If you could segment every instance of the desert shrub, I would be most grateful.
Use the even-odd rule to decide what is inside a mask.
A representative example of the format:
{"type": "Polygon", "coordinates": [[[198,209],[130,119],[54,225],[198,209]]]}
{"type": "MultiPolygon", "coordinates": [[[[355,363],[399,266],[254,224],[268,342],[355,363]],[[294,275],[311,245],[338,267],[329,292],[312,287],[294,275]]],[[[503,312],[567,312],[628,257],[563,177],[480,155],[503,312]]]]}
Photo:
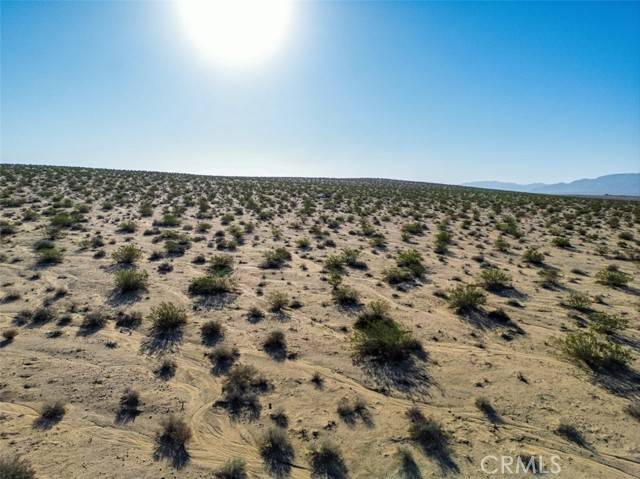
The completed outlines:
{"type": "Polygon", "coordinates": [[[66,411],[64,405],[61,401],[52,401],[44,404],[40,412],[40,415],[37,422],[41,423],[45,426],[51,424],[59,422],[63,417],[66,411]]]}
{"type": "Polygon", "coordinates": [[[204,344],[213,344],[221,339],[224,335],[224,330],[221,322],[216,320],[209,320],[204,323],[201,327],[201,334],[202,340],[204,344]]]}
{"type": "Polygon", "coordinates": [[[55,310],[49,307],[44,306],[35,310],[31,315],[31,320],[33,324],[44,324],[54,320],[57,318],[57,314],[55,310]]]}
{"type": "Polygon", "coordinates": [[[133,244],[126,244],[119,247],[112,255],[113,258],[116,263],[123,264],[132,264],[139,260],[142,256],[142,250],[133,244]]]}
{"type": "Polygon", "coordinates": [[[282,358],[286,355],[287,345],[285,335],[281,330],[275,330],[270,332],[266,338],[263,343],[263,347],[266,352],[272,356],[282,358]]]}
{"type": "Polygon", "coordinates": [[[9,328],[11,329],[7,329],[2,332],[2,336],[6,342],[12,342],[18,334],[18,330],[14,328],[9,328]]]}
{"type": "Polygon", "coordinates": [[[240,355],[239,350],[235,347],[231,347],[223,344],[216,347],[209,353],[207,355],[213,364],[214,366],[214,374],[222,373],[228,371],[229,369],[240,355]]]}
{"type": "Polygon", "coordinates": [[[310,240],[307,238],[301,238],[297,240],[296,244],[299,249],[306,250],[310,248],[311,244],[310,240]]]}
{"type": "Polygon", "coordinates": [[[471,285],[459,285],[451,290],[448,297],[449,306],[458,312],[462,312],[476,310],[486,303],[486,296],[484,292],[475,286],[471,285]]]}
{"type": "Polygon", "coordinates": [[[250,307],[247,314],[247,318],[251,321],[253,322],[257,322],[261,320],[265,317],[265,313],[258,307],[257,306],[254,306],[250,307]]]}
{"type": "Polygon", "coordinates": [[[525,251],[522,256],[523,260],[527,263],[538,265],[543,264],[545,256],[543,252],[539,251],[536,247],[528,247],[525,251]]]}
{"type": "Polygon", "coordinates": [[[283,429],[275,427],[270,427],[261,439],[259,445],[259,450],[262,457],[268,470],[273,473],[278,471],[282,471],[283,467],[288,468],[294,457],[294,449],[286,433],[283,429]]]}
{"type": "Polygon", "coordinates": [[[337,412],[342,420],[349,424],[354,424],[357,417],[359,417],[366,423],[372,424],[369,409],[367,403],[362,397],[358,396],[352,401],[345,397],[341,398],[337,407],[337,412]]]}
{"type": "Polygon", "coordinates": [[[343,285],[339,285],[332,290],[332,294],[334,301],[342,306],[353,306],[359,304],[359,295],[357,291],[353,288],[348,286],[343,285]]]}
{"type": "Polygon", "coordinates": [[[291,255],[285,248],[279,247],[265,252],[263,261],[260,265],[261,268],[268,269],[277,269],[282,267],[287,262],[291,260],[291,255]]]}
{"type": "Polygon", "coordinates": [[[564,303],[568,307],[580,311],[584,311],[588,310],[592,301],[590,297],[586,294],[576,291],[571,291],[568,296],[564,303]]]}
{"type": "Polygon", "coordinates": [[[414,277],[411,271],[403,268],[392,267],[385,270],[383,274],[385,281],[391,284],[399,284],[405,282],[411,281],[414,277]]]}
{"type": "Polygon", "coordinates": [[[571,243],[569,239],[565,237],[559,236],[557,236],[552,239],[551,243],[555,246],[561,248],[569,248],[571,247],[571,243]]]}
{"type": "Polygon", "coordinates": [[[238,365],[232,368],[227,378],[222,387],[222,404],[227,407],[232,414],[236,415],[248,410],[252,414],[259,410],[258,394],[266,392],[269,388],[269,383],[258,371],[255,367],[247,365],[238,365]]]}
{"type": "Polygon", "coordinates": [[[579,331],[568,334],[561,343],[562,350],[569,356],[583,362],[590,367],[594,369],[604,368],[607,369],[627,366],[631,359],[631,353],[625,348],[608,340],[592,331],[579,331]]]}
{"type": "Polygon", "coordinates": [[[210,275],[205,275],[191,280],[188,288],[188,292],[193,295],[201,295],[205,296],[212,295],[218,295],[232,292],[234,288],[235,284],[234,280],[226,276],[210,275]]]}
{"type": "Polygon", "coordinates": [[[145,270],[137,269],[122,269],[115,272],[114,277],[115,287],[124,293],[146,289],[148,281],[148,274],[145,270]]]}
{"type": "Polygon", "coordinates": [[[61,250],[55,247],[40,249],[38,252],[38,256],[37,260],[38,264],[56,264],[62,262],[63,254],[61,250]]]}
{"type": "Polygon", "coordinates": [[[35,472],[28,461],[14,456],[0,457],[0,478],[5,479],[35,479],[36,477],[35,472]]]}
{"type": "Polygon", "coordinates": [[[155,226],[166,227],[172,227],[179,226],[180,222],[180,219],[176,216],[171,214],[167,214],[163,216],[161,220],[157,220],[153,222],[154,227],[155,226]]]}
{"type": "Polygon", "coordinates": [[[338,255],[327,255],[324,262],[324,269],[332,273],[342,273],[343,271],[344,262],[342,257],[338,255]]]}
{"type": "Polygon", "coordinates": [[[209,263],[209,271],[212,275],[221,276],[225,276],[230,275],[233,271],[233,256],[226,254],[219,254],[213,256],[209,263]]]}
{"type": "Polygon", "coordinates": [[[508,252],[510,248],[510,247],[509,243],[502,237],[500,237],[495,240],[494,245],[497,250],[501,252],[508,252]]]}
{"type": "Polygon", "coordinates": [[[448,450],[450,439],[448,434],[436,420],[426,417],[416,408],[412,408],[406,413],[411,422],[409,428],[409,437],[414,442],[424,451],[428,453],[437,453],[448,450]]]}
{"type": "Polygon", "coordinates": [[[632,281],[633,277],[632,275],[619,270],[616,265],[611,265],[607,267],[607,268],[596,273],[596,281],[601,284],[614,287],[626,287],[628,283],[632,281]]]}
{"type": "Polygon", "coordinates": [[[426,269],[422,263],[422,256],[417,250],[413,249],[410,249],[399,252],[396,259],[397,264],[400,268],[404,268],[408,270],[412,273],[414,277],[419,278],[425,273],[426,269]]]}
{"type": "Polygon", "coordinates": [[[268,298],[269,308],[272,312],[280,312],[289,305],[290,301],[288,296],[286,293],[279,291],[275,291],[270,294],[268,298]]]}
{"type": "Polygon", "coordinates": [[[361,316],[355,324],[355,330],[352,338],[356,354],[361,357],[382,361],[399,361],[407,359],[410,355],[420,353],[422,349],[421,344],[407,331],[402,328],[389,317],[361,316]]]}
{"type": "Polygon", "coordinates": [[[425,225],[419,222],[415,222],[411,223],[404,224],[401,228],[401,232],[411,236],[412,235],[421,235],[425,231],[426,227],[425,225]]]}
{"type": "Polygon", "coordinates": [[[185,310],[181,307],[169,302],[163,302],[152,308],[149,316],[153,329],[157,332],[168,332],[176,330],[184,326],[187,321],[187,315],[185,310]]]}
{"type": "Polygon", "coordinates": [[[484,288],[490,291],[498,291],[510,287],[511,283],[511,278],[509,274],[497,268],[488,268],[481,271],[480,276],[480,282],[484,288]]]}
{"type": "Polygon", "coordinates": [[[316,446],[312,447],[309,454],[309,460],[313,478],[343,478],[347,477],[347,468],[345,464],[340,450],[336,444],[328,440],[323,440],[318,447],[316,446]]]}
{"type": "Polygon", "coordinates": [[[108,318],[106,314],[102,311],[94,311],[86,314],[80,326],[81,329],[88,330],[97,330],[102,328],[106,325],[108,318]]]}
{"type": "Polygon", "coordinates": [[[365,267],[365,264],[359,260],[360,255],[360,251],[356,249],[352,248],[345,248],[340,255],[342,262],[348,266],[355,268],[361,268],[365,267]]]}
{"type": "Polygon", "coordinates": [[[214,477],[217,479],[247,479],[246,467],[246,463],[243,459],[239,458],[233,458],[227,462],[220,468],[214,472],[214,477]]]}
{"type": "Polygon", "coordinates": [[[560,284],[559,280],[561,276],[559,271],[557,269],[549,268],[545,268],[538,271],[538,275],[540,278],[540,282],[541,286],[548,288],[556,287],[560,284]]]}
{"type": "Polygon", "coordinates": [[[177,369],[177,363],[173,360],[169,358],[164,358],[157,367],[154,372],[157,376],[163,379],[168,379],[174,376],[177,369]]]}
{"type": "Polygon", "coordinates": [[[597,311],[589,313],[590,322],[589,327],[598,333],[609,334],[614,334],[624,329],[628,326],[629,320],[618,315],[597,311]]]}
{"type": "Polygon", "coordinates": [[[118,231],[124,233],[134,233],[137,229],[137,225],[135,222],[131,221],[122,221],[118,227],[118,231]]]}
{"type": "Polygon", "coordinates": [[[138,392],[133,389],[127,388],[124,392],[119,401],[120,411],[126,414],[130,415],[138,411],[138,407],[140,406],[140,397],[138,392]]]}
{"type": "Polygon", "coordinates": [[[186,445],[191,438],[192,434],[190,427],[182,420],[173,415],[171,415],[161,421],[161,429],[157,434],[155,439],[157,446],[156,455],[159,457],[166,457],[171,458],[175,467],[181,467],[188,460],[188,454],[186,450],[186,445]]]}

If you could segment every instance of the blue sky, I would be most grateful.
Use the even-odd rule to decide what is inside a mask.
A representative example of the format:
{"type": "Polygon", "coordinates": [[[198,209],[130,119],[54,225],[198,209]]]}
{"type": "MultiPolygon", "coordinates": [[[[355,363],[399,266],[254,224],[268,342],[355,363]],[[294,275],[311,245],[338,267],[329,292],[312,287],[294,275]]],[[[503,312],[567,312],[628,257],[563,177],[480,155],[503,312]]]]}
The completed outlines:
{"type": "Polygon", "coordinates": [[[235,70],[204,61],[186,35],[171,2],[2,2],[1,16],[1,162],[72,165],[233,175],[269,175],[400,178],[450,183],[489,179],[524,182],[554,182],[613,173],[640,171],[640,3],[373,3],[306,2],[296,4],[288,37],[276,55],[259,65],[235,70]]]}

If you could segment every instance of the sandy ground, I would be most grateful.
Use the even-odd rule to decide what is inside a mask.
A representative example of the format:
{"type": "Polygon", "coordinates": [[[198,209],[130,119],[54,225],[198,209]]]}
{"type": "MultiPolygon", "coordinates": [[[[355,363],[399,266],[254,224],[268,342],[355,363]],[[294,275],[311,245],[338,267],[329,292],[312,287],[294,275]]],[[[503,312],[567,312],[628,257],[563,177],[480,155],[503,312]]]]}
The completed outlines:
{"type": "MultiPolygon", "coordinates": [[[[233,253],[239,293],[218,307],[200,307],[187,291],[189,281],[207,268],[191,262],[198,253],[208,258],[217,253],[206,241],[194,242],[184,256],[172,258],[173,271],[162,275],[146,256],[163,245],[142,234],[161,213],[157,206],[153,218],[139,218],[136,207],[119,206],[105,212],[95,203],[81,232],[70,230],[56,243],[65,250],[62,263],[46,267],[37,266],[33,243],[42,237],[46,217],[20,224],[17,233],[4,237],[0,248],[5,257],[0,266],[2,292],[18,291],[21,298],[0,304],[0,331],[15,327],[20,331],[14,341],[0,348],[0,451],[29,459],[40,478],[183,478],[212,477],[212,472],[234,456],[246,459],[249,477],[269,477],[256,444],[272,422],[268,414],[281,406],[289,417],[287,431],[296,451],[290,478],[310,478],[309,447],[326,436],[339,445],[351,478],[399,477],[397,448],[404,445],[412,451],[421,477],[524,477],[532,475],[487,474],[480,469],[483,456],[522,455],[559,456],[562,472],[552,477],[581,478],[640,478],[640,426],[624,409],[640,396],[638,377],[604,378],[562,356],[554,340],[579,327],[581,315],[560,305],[570,289],[601,296],[604,303],[595,308],[627,316],[631,324],[623,335],[634,354],[631,371],[638,371],[640,283],[636,264],[595,254],[595,244],[574,235],[571,250],[551,246],[543,213],[523,218],[524,241],[511,240],[512,252],[500,254],[492,245],[498,233],[485,214],[466,231],[453,221],[454,243],[444,259],[432,251],[438,217],[423,219],[428,231],[406,243],[400,238],[400,227],[410,220],[396,216],[376,228],[387,236],[387,251],[374,251],[363,236],[349,234],[358,224],[346,224],[330,236],[338,247],[319,249],[315,240],[307,253],[295,248],[295,241],[310,234],[290,227],[298,218],[295,212],[278,215],[270,223],[256,221],[256,231],[233,253]],[[366,270],[351,269],[343,282],[359,291],[362,303],[381,298],[390,303],[392,316],[420,340],[428,356],[410,384],[395,384],[352,361],[351,331],[357,312],[341,309],[331,301],[331,288],[322,272],[324,257],[347,247],[361,248],[366,270]],[[221,319],[226,330],[223,342],[240,349],[239,363],[254,365],[272,382],[273,389],[260,397],[261,413],[257,420],[232,419],[227,411],[213,406],[220,397],[224,377],[213,374],[198,327],[208,319],[221,319]],[[162,300],[185,305],[190,310],[183,340],[170,352],[153,354],[141,347],[149,333],[148,320],[135,330],[118,328],[112,319],[102,330],[83,335],[79,326],[87,310],[137,310],[145,315],[162,300]],[[485,311],[501,307],[525,332],[504,338],[505,328],[494,327],[454,313],[437,293],[476,280],[481,265],[471,258],[481,253],[490,264],[511,272],[514,289],[501,295],[489,293],[485,311]],[[150,274],[149,290],[133,301],[114,294],[111,253],[128,239],[145,250],[140,266],[150,274]],[[450,461],[440,461],[423,453],[409,440],[406,410],[413,405],[440,422],[452,438],[450,461]],[[186,420],[194,433],[187,446],[191,458],[181,470],[154,456],[154,439],[162,419],[172,412],[186,420]],[[401,291],[383,282],[382,270],[394,264],[393,253],[410,246],[421,252],[428,271],[420,285],[401,291]],[[523,264],[520,255],[527,245],[540,245],[547,254],[546,262],[562,270],[564,288],[552,290],[538,286],[537,268],[523,264]],[[21,310],[38,308],[48,298],[59,315],[72,311],[69,325],[15,326],[15,317],[21,310]],[[300,309],[288,309],[284,317],[269,313],[258,323],[247,321],[247,310],[254,304],[267,311],[267,295],[280,290],[303,303],[300,309]],[[128,423],[116,423],[118,400],[126,387],[136,388],[143,402],[141,414],[128,423]],[[372,420],[347,424],[335,411],[343,397],[366,399],[372,420]],[[595,273],[612,263],[636,276],[626,291],[596,284],[595,273]],[[282,328],[294,358],[276,362],[260,346],[269,331],[282,328]],[[43,403],[58,398],[67,404],[64,418],[48,430],[33,427],[43,403]],[[294,257],[281,271],[258,268],[264,251],[274,246],[286,246],[294,257]],[[94,260],[95,250],[78,248],[87,233],[102,232],[107,256],[94,260]],[[554,432],[561,422],[573,424],[588,444],[583,448],[554,432]],[[165,381],[153,372],[164,355],[178,362],[175,376],[165,381]],[[475,405],[477,397],[488,397],[501,419],[491,423],[475,405]],[[138,231],[130,235],[115,232],[120,220],[131,217],[137,222],[138,231]],[[320,389],[309,380],[316,371],[325,381],[320,389]],[[272,223],[281,228],[282,240],[272,239],[272,223]],[[58,288],[66,288],[66,296],[54,298],[58,288]]],[[[26,207],[2,207],[2,216],[15,220],[26,207]]],[[[196,208],[187,209],[181,225],[197,225],[196,208]]],[[[603,227],[600,240],[615,248],[618,238],[603,227]]],[[[224,227],[216,213],[206,239],[224,227]]]]}

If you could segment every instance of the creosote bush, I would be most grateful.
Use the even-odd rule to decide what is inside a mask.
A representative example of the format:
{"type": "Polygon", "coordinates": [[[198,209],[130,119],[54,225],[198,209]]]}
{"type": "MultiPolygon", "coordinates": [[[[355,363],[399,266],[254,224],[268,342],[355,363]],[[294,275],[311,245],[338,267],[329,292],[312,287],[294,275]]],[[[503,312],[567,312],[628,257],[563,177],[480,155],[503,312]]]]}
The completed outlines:
{"type": "Polygon", "coordinates": [[[133,244],[126,244],[119,247],[112,255],[115,262],[121,264],[132,264],[138,261],[142,256],[142,250],[133,244]]]}
{"type": "Polygon", "coordinates": [[[544,263],[545,256],[543,252],[539,251],[536,247],[528,247],[525,251],[522,256],[524,262],[536,265],[540,265],[544,263]]]}
{"type": "Polygon", "coordinates": [[[187,321],[187,313],[183,308],[172,303],[167,302],[163,302],[152,308],[149,315],[149,319],[155,332],[167,332],[174,331],[183,327],[187,321]]]}
{"type": "Polygon", "coordinates": [[[486,303],[486,296],[484,292],[475,286],[471,285],[459,285],[449,292],[448,301],[450,307],[460,313],[476,310],[486,303]]]}
{"type": "Polygon", "coordinates": [[[289,298],[287,294],[281,291],[276,291],[271,293],[268,297],[269,309],[273,312],[279,312],[289,306],[290,302],[289,298]]]}
{"type": "Polygon", "coordinates": [[[619,270],[619,268],[615,265],[611,265],[607,267],[607,268],[596,273],[596,279],[598,283],[609,286],[614,287],[626,287],[633,279],[632,275],[619,270]]]}
{"type": "Polygon", "coordinates": [[[611,342],[605,337],[598,334],[593,331],[576,331],[568,334],[561,342],[561,346],[563,350],[568,356],[576,359],[584,363],[592,369],[613,369],[626,367],[631,362],[631,354],[629,350],[620,345],[611,342]]]}
{"type": "Polygon", "coordinates": [[[210,296],[231,293],[234,289],[235,285],[235,281],[231,278],[227,276],[213,275],[205,275],[191,280],[188,288],[188,292],[193,295],[210,296]]]}
{"type": "Polygon", "coordinates": [[[484,288],[490,291],[499,291],[507,288],[511,286],[511,278],[509,274],[497,268],[488,268],[482,270],[480,274],[480,282],[484,288]]]}
{"type": "Polygon", "coordinates": [[[132,268],[130,269],[125,269],[117,270],[114,275],[114,280],[116,288],[123,292],[123,293],[137,291],[146,289],[148,282],[148,274],[145,270],[132,268]]]}

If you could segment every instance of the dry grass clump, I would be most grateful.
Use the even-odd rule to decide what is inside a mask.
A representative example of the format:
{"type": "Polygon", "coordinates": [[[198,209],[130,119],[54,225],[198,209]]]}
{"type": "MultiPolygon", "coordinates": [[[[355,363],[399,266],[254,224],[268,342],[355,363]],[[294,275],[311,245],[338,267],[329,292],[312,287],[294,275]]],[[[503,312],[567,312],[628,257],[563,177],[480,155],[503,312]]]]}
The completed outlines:
{"type": "Polygon", "coordinates": [[[11,343],[15,338],[18,334],[18,330],[14,328],[9,328],[11,329],[7,329],[2,332],[2,336],[7,343],[11,343]]]}
{"type": "Polygon", "coordinates": [[[103,328],[107,324],[108,318],[107,314],[103,311],[99,310],[97,311],[93,311],[86,314],[80,326],[81,329],[87,331],[96,331],[103,328]]]}
{"type": "Polygon", "coordinates": [[[64,404],[60,401],[51,401],[45,403],[42,408],[39,417],[35,420],[34,426],[39,429],[49,429],[62,420],[66,412],[64,404]]]}

